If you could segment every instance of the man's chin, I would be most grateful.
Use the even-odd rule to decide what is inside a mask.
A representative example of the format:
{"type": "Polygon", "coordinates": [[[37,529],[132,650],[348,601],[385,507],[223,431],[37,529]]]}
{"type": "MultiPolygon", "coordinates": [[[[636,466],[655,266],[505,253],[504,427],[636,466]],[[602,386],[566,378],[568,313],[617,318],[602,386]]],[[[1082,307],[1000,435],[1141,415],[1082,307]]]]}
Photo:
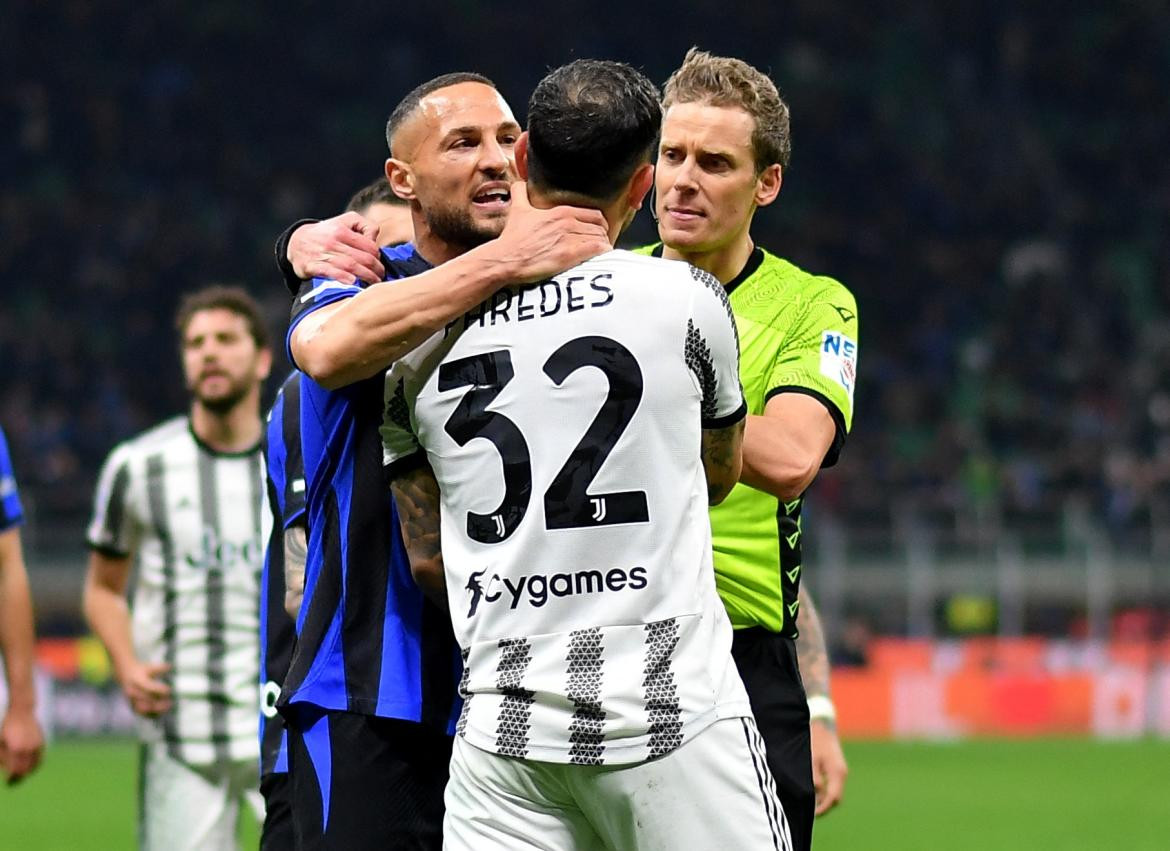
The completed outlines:
{"type": "Polygon", "coordinates": [[[196,398],[200,405],[213,414],[222,415],[228,413],[240,403],[247,393],[237,392],[218,394],[197,394],[196,398]]]}
{"type": "Polygon", "coordinates": [[[502,232],[506,223],[507,210],[497,211],[474,211],[469,215],[450,215],[440,211],[433,211],[428,222],[434,234],[449,244],[468,250],[497,238],[502,232]]]}
{"type": "Polygon", "coordinates": [[[473,230],[486,241],[497,238],[505,228],[508,214],[508,208],[499,211],[483,212],[476,216],[473,221],[473,230]]]}
{"type": "Polygon", "coordinates": [[[682,229],[674,227],[659,227],[659,236],[664,245],[674,250],[682,252],[697,252],[704,251],[710,242],[705,235],[689,229],[682,229]]]}

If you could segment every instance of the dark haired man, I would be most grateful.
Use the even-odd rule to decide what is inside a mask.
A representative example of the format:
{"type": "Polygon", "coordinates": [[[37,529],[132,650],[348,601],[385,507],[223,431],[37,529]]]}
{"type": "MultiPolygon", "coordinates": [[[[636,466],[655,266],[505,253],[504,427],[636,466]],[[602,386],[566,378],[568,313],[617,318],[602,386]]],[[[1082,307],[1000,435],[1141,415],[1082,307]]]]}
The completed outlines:
{"type": "Polygon", "coordinates": [[[84,590],[84,610],[89,624],[108,650],[117,678],[138,717],[141,740],[139,846],[146,849],[233,849],[240,802],[245,799],[259,814],[256,723],[258,692],[258,586],[263,550],[259,392],[272,364],[267,334],[258,305],[241,288],[211,287],[184,298],[177,316],[183,370],[192,401],[187,415],[173,418],[114,448],[102,469],[87,537],[91,552],[84,590]],[[137,579],[132,607],[127,608],[124,591],[135,560],[137,579]]]}
{"type": "Polygon", "coordinates": [[[356,212],[378,228],[376,244],[380,247],[396,245],[410,241],[413,231],[411,211],[406,201],[395,194],[384,174],[354,194],[348,202],[345,208],[347,212],[356,212]]]}
{"type": "MultiPolygon", "coordinates": [[[[541,283],[509,285],[453,321],[420,348],[396,362],[388,375],[384,440],[415,578],[435,595],[445,595],[464,658],[460,717],[446,798],[445,847],[451,849],[788,848],[787,830],[731,653],[731,627],[715,589],[706,511],[738,481],[743,417],[735,329],[723,289],[710,275],[683,264],[612,250],[541,283]]],[[[570,203],[601,210],[614,241],[639,207],[652,182],[651,152],[661,118],[656,88],[639,73],[622,63],[582,60],[555,70],[540,82],[529,103],[529,130],[517,143],[515,159],[537,206],[570,203]]]]}
{"type": "Polygon", "coordinates": [[[305,557],[305,595],[297,618],[297,644],[278,704],[289,725],[289,761],[294,797],[294,819],[302,847],[439,847],[459,660],[445,611],[426,601],[410,576],[392,503],[382,477],[382,450],[377,431],[383,407],[384,368],[514,275],[536,280],[599,251],[606,240],[596,211],[534,211],[510,193],[515,174],[512,150],[521,130],[496,88],[480,75],[460,73],[429,80],[405,96],[386,123],[390,153],[385,172],[395,193],[410,204],[415,243],[383,251],[379,260],[396,280],[364,287],[321,278],[308,282],[296,297],[288,339],[291,358],[305,374],[300,383],[300,419],[308,535],[305,557]],[[503,232],[505,212],[514,205],[516,224],[503,232]]]}

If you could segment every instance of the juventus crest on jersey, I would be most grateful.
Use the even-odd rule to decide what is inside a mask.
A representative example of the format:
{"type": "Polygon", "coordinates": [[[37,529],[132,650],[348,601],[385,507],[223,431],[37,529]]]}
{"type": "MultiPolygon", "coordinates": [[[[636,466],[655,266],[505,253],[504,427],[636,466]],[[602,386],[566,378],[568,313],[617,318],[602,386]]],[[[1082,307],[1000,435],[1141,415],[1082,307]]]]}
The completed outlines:
{"type": "Polygon", "coordinates": [[[465,656],[464,707],[458,730],[472,744],[498,753],[549,761],[595,764],[636,762],[669,752],[717,718],[751,714],[730,654],[731,629],[714,585],[705,475],[700,457],[701,429],[731,426],[746,414],[739,382],[736,331],[723,288],[713,277],[682,263],[613,250],[544,283],[507,288],[454,322],[389,371],[383,437],[388,465],[429,459],[441,489],[443,553],[452,623],[465,656]]]}
{"type": "Polygon", "coordinates": [[[136,653],[141,660],[166,662],[172,666],[167,678],[174,692],[173,709],[156,720],[141,720],[143,739],[165,742],[173,756],[195,765],[254,758],[258,755],[257,726],[259,663],[259,580],[263,558],[262,542],[269,522],[261,500],[263,469],[259,448],[239,454],[216,453],[195,439],[186,417],[177,417],[117,447],[107,460],[100,477],[88,541],[92,548],[119,558],[136,553],[136,579],[132,605],[132,630],[136,653]]]}

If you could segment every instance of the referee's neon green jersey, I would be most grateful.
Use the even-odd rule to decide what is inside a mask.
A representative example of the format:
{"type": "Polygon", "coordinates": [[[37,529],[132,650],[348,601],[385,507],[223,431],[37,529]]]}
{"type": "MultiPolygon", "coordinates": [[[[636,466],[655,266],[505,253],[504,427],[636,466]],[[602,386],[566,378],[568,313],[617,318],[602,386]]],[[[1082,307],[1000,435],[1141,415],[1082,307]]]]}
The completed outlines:
{"type": "MultiPolygon", "coordinates": [[[[740,337],[740,375],[749,414],[762,415],[768,399],[782,392],[805,393],[823,402],[836,424],[836,437],[821,467],[834,465],[851,425],[857,361],[858,322],[855,299],[848,289],[832,278],[813,275],[757,246],[742,272],[726,286],[740,337]]],[[[739,483],[724,501],[710,510],[717,587],[735,629],[759,626],[794,637],[801,569],[801,497],[787,503],[758,490],[739,483]]],[[[637,249],[642,253],[661,254],[660,245],[637,249]]]]}

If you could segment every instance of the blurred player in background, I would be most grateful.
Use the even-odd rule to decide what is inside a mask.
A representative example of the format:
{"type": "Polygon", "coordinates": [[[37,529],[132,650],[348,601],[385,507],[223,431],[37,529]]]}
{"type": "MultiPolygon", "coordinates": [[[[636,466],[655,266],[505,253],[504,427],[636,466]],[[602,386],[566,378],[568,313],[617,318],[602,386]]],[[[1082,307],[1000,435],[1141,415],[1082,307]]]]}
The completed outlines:
{"type": "Polygon", "coordinates": [[[814,812],[823,813],[840,801],[847,768],[835,730],[835,715],[829,696],[829,664],[819,618],[806,592],[800,591],[803,495],[821,468],[835,464],[850,427],[857,358],[857,309],[852,293],[832,278],[812,275],[755,245],[750,230],[754,213],[776,199],[790,155],[789,112],[771,79],[746,63],[692,49],[665,86],[663,124],[656,169],[656,212],[662,244],[647,250],[659,256],[684,260],[715,275],[725,286],[742,341],[740,374],[749,408],[741,483],[711,514],[717,585],[736,629],[734,655],[748,690],[797,849],[810,848],[814,812]]]}
{"type": "Polygon", "coordinates": [[[5,712],[0,722],[0,767],[9,785],[15,784],[36,769],[42,757],[44,738],[35,714],[36,702],[34,675],[34,622],[32,604],[24,561],[19,527],[23,521],[23,512],[4,433],[0,429],[0,655],[3,659],[7,697],[5,712]]]}
{"type": "MultiPolygon", "coordinates": [[[[275,850],[295,847],[291,789],[288,780],[287,739],[283,720],[275,708],[287,670],[295,639],[294,620],[298,614],[303,593],[306,546],[305,483],[300,431],[300,372],[293,372],[281,386],[268,417],[265,438],[268,504],[273,522],[265,559],[261,598],[261,792],[265,801],[265,818],[261,836],[261,848],[275,850]]],[[[413,234],[409,206],[393,193],[385,177],[381,177],[352,196],[346,208],[377,224],[377,242],[381,247],[408,242],[413,234]]]]}
{"type": "Polygon", "coordinates": [[[101,472],[88,539],[91,551],[84,594],[86,620],[109,652],[116,676],[140,721],[140,847],[147,849],[233,849],[240,802],[246,800],[260,816],[257,768],[256,708],[258,704],[259,590],[266,516],[262,509],[260,388],[272,365],[268,337],[258,304],[240,288],[210,287],[185,297],[176,320],[186,384],[192,398],[189,414],[172,419],[114,448],[101,472]],[[128,609],[125,594],[133,563],[137,565],[133,603],[128,609]]]}
{"type": "MultiPolygon", "coordinates": [[[[788,848],[787,832],[739,676],[730,660],[731,628],[714,585],[706,504],[720,501],[738,479],[744,403],[739,384],[735,328],[722,286],[709,275],[684,264],[610,251],[543,283],[504,288],[392,366],[387,383],[385,443],[416,579],[447,598],[464,659],[464,699],[446,796],[445,845],[448,849],[587,848],[788,848]]],[[[661,117],[657,90],[644,76],[622,63],[581,60],[553,71],[537,87],[529,103],[529,129],[515,153],[535,203],[594,206],[605,213],[611,241],[627,226],[653,182],[650,160],[661,117]]]]}

